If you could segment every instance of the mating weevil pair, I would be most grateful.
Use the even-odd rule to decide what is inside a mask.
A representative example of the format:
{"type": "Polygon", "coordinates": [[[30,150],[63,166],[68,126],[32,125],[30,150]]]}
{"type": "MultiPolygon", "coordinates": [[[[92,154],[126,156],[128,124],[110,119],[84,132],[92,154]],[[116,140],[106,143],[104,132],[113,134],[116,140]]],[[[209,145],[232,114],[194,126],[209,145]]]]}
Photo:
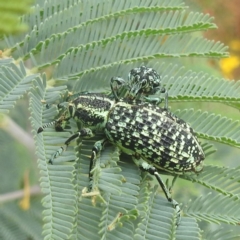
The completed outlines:
{"type": "MultiPolygon", "coordinates": [[[[62,115],[56,120],[39,128],[38,133],[42,132],[45,128],[53,124],[64,129],[65,123],[72,118],[81,126],[80,130],[69,138],[65,143],[66,148],[72,140],[79,137],[92,137],[95,131],[100,131],[104,133],[106,137],[100,141],[96,142],[93,147],[90,162],[89,176],[91,177],[91,171],[94,166],[97,159],[97,154],[101,151],[104,144],[107,141],[115,145],[123,152],[132,156],[134,161],[142,170],[146,171],[155,176],[161,187],[168,201],[172,203],[177,213],[177,225],[180,221],[180,209],[177,202],[172,199],[170,192],[159,175],[158,170],[169,172],[178,175],[188,171],[199,172],[202,168],[202,164],[205,157],[202,149],[191,127],[185,122],[167,110],[167,97],[165,97],[165,108],[161,108],[154,104],[148,103],[141,99],[141,96],[147,96],[155,93],[161,91],[160,78],[156,71],[150,68],[142,67],[131,70],[129,77],[129,81],[127,82],[120,78],[113,78],[111,82],[112,91],[114,98],[100,94],[92,93],[82,93],[74,95],[67,103],[62,105],[65,109],[62,115]],[[113,84],[116,80],[118,85],[116,89],[113,84]],[[124,96],[123,100],[120,99],[122,92],[124,96]]],[[[53,163],[55,158],[61,154],[65,147],[60,147],[48,162],[53,163]]]]}

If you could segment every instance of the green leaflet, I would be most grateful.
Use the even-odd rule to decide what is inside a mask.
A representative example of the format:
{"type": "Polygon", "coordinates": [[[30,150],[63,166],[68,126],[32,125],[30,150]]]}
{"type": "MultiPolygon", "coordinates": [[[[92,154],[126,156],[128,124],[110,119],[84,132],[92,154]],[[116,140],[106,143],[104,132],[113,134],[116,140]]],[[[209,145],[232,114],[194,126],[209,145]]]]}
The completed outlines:
{"type": "Polygon", "coordinates": [[[204,196],[201,196],[194,200],[189,207],[185,210],[185,215],[193,217],[199,220],[203,220],[210,223],[210,222],[219,224],[221,222],[236,225],[240,224],[239,223],[239,198],[235,196],[234,197],[224,196],[220,194],[212,194],[210,193],[204,196]]]}
{"type": "Polygon", "coordinates": [[[9,109],[13,108],[17,100],[21,98],[23,94],[27,92],[32,86],[32,82],[37,76],[37,74],[33,74],[29,76],[27,75],[26,70],[24,66],[22,61],[17,65],[13,64],[13,59],[4,59],[0,61],[0,82],[1,86],[0,91],[0,112],[3,113],[7,113],[9,109]]]}
{"type": "Polygon", "coordinates": [[[227,118],[227,117],[207,112],[203,112],[200,110],[195,111],[192,109],[184,109],[186,110],[176,111],[176,115],[190,123],[194,130],[197,132],[199,137],[204,139],[211,140],[230,145],[236,147],[240,148],[240,136],[239,138],[240,126],[239,121],[227,118]]]}
{"type": "Polygon", "coordinates": [[[210,189],[214,190],[226,196],[231,197],[236,197],[238,196],[240,192],[239,173],[239,168],[218,167],[210,165],[206,165],[203,170],[199,175],[193,174],[186,174],[182,176],[181,177],[181,178],[193,181],[205,186],[206,187],[210,189]]]}

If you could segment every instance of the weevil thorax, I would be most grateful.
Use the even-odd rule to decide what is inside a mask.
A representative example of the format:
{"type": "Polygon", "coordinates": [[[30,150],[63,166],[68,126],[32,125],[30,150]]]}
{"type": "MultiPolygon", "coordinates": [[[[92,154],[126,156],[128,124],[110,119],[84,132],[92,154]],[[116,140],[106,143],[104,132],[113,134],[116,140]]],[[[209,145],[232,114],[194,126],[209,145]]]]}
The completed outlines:
{"type": "Polygon", "coordinates": [[[129,95],[133,98],[140,94],[149,95],[154,94],[161,89],[161,78],[159,74],[152,68],[149,68],[145,66],[140,66],[142,67],[132,69],[129,73],[128,77],[129,95]]]}
{"type": "Polygon", "coordinates": [[[147,104],[129,104],[125,102],[119,102],[110,110],[109,117],[105,130],[106,135],[110,141],[116,145],[124,152],[133,156],[142,158],[159,169],[180,174],[189,171],[199,172],[202,168],[204,157],[205,159],[204,153],[191,127],[184,121],[178,118],[168,111],[155,105],[147,104]]]}
{"type": "Polygon", "coordinates": [[[101,94],[93,93],[87,93],[89,94],[84,94],[80,96],[79,96],[70,103],[68,108],[69,112],[69,115],[78,123],[83,127],[87,127],[93,130],[99,130],[99,131],[103,130],[107,121],[107,119],[108,113],[114,104],[114,103],[115,102],[101,94]]]}

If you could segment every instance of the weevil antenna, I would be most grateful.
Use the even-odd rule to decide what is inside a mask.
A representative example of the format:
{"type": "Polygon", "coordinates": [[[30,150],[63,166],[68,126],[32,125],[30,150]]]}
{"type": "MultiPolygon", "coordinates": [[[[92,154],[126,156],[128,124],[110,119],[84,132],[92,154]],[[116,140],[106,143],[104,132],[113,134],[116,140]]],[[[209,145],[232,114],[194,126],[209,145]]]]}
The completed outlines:
{"type": "Polygon", "coordinates": [[[54,121],[47,123],[42,126],[38,128],[37,133],[42,133],[40,132],[44,131],[44,129],[53,125],[57,123],[58,120],[54,120],[54,121]]]}

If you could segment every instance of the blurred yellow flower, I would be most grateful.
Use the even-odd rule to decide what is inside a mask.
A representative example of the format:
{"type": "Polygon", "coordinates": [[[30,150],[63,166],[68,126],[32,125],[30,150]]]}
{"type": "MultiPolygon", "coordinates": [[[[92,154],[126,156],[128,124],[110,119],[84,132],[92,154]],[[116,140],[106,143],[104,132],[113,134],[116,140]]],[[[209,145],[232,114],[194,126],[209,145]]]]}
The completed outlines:
{"type": "Polygon", "coordinates": [[[223,59],[220,60],[220,67],[225,77],[230,78],[234,77],[233,76],[232,73],[238,66],[239,68],[240,62],[240,60],[238,56],[236,56],[232,55],[231,57],[223,59]]]}

